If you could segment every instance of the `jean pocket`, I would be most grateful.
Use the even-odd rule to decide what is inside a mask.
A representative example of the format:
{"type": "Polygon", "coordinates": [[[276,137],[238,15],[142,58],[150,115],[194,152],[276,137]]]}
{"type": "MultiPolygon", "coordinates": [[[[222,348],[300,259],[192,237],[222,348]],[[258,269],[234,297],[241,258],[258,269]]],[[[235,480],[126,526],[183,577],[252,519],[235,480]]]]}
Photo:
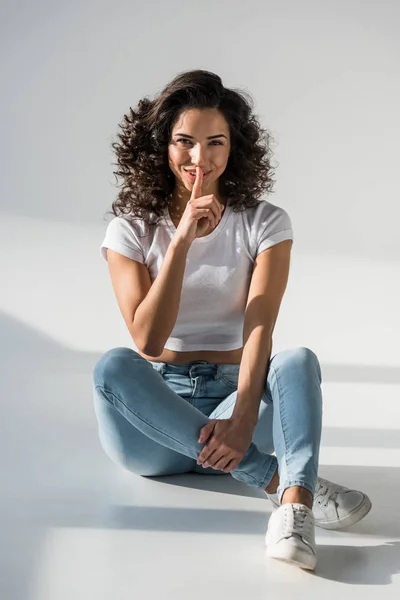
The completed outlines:
{"type": "Polygon", "coordinates": [[[240,365],[230,365],[220,364],[217,372],[216,379],[220,381],[225,384],[225,385],[234,389],[237,389],[238,385],[239,371],[240,365]]]}

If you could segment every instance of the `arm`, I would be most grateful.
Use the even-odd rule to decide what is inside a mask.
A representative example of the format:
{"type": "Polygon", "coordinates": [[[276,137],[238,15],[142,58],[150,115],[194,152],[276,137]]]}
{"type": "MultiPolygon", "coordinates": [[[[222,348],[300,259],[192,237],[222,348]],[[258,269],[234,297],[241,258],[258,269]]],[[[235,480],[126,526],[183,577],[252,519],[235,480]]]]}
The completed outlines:
{"type": "Polygon", "coordinates": [[[292,240],[285,240],[263,251],[256,257],[251,280],[245,314],[243,335],[244,345],[239,373],[237,398],[231,419],[249,421],[255,428],[258,418],[259,407],[265,386],[272,347],[272,336],[282,300],[288,281],[292,240]]]}
{"type": "Polygon", "coordinates": [[[178,242],[171,241],[162,263],[160,270],[144,300],[140,304],[136,311],[133,325],[139,339],[146,340],[144,353],[152,357],[156,357],[161,355],[165,343],[174,327],[178,314],[187,255],[189,246],[183,242],[178,242]]]}

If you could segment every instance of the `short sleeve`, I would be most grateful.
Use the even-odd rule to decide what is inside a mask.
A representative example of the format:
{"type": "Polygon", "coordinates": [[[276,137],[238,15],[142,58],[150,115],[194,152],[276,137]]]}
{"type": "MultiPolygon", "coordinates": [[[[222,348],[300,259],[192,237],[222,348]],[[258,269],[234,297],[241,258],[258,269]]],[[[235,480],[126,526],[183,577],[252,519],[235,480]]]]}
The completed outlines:
{"type": "Polygon", "coordinates": [[[293,241],[294,239],[291,219],[288,214],[283,208],[274,205],[274,210],[269,216],[268,223],[259,235],[258,239],[256,256],[257,255],[264,250],[282,241],[290,239],[293,241]]]}
{"type": "Polygon", "coordinates": [[[138,233],[135,229],[133,224],[129,222],[123,217],[115,217],[108,225],[105,236],[100,249],[101,256],[107,261],[107,254],[106,249],[109,248],[140,263],[144,263],[145,261],[143,250],[138,233]]]}

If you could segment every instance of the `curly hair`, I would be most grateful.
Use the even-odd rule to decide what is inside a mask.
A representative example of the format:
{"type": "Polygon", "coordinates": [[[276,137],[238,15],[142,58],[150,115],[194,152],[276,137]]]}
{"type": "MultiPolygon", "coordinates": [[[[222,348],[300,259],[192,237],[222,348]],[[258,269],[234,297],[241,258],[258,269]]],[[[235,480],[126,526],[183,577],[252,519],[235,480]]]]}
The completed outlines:
{"type": "Polygon", "coordinates": [[[259,202],[258,198],[265,192],[272,193],[274,181],[272,177],[273,171],[271,164],[271,134],[261,127],[253,112],[253,99],[245,92],[225,88],[220,77],[212,72],[201,70],[192,70],[178,74],[153,101],[145,97],[139,101],[135,111],[130,107],[129,114],[125,114],[119,126],[122,131],[116,136],[120,141],[111,144],[117,158],[117,170],[112,172],[123,181],[115,186],[121,188],[109,214],[130,214],[142,219],[149,225],[156,225],[162,216],[175,185],[175,177],[168,164],[168,148],[173,127],[182,113],[189,109],[217,108],[222,114],[230,127],[231,151],[226,168],[219,180],[219,190],[222,195],[229,198],[229,203],[235,213],[256,206],[259,202]]]}

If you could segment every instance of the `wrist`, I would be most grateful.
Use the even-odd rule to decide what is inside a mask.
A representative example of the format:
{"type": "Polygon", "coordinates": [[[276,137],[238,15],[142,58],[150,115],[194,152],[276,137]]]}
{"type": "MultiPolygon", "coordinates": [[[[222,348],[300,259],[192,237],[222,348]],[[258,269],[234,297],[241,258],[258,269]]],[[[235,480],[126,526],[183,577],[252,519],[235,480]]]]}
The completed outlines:
{"type": "Polygon", "coordinates": [[[252,415],[248,413],[236,413],[234,411],[230,419],[230,420],[235,423],[242,426],[252,428],[254,429],[257,423],[258,419],[252,415]]]}
{"type": "Polygon", "coordinates": [[[187,253],[190,247],[190,244],[185,240],[179,237],[173,237],[170,243],[170,247],[171,247],[173,251],[182,251],[187,253]]]}

